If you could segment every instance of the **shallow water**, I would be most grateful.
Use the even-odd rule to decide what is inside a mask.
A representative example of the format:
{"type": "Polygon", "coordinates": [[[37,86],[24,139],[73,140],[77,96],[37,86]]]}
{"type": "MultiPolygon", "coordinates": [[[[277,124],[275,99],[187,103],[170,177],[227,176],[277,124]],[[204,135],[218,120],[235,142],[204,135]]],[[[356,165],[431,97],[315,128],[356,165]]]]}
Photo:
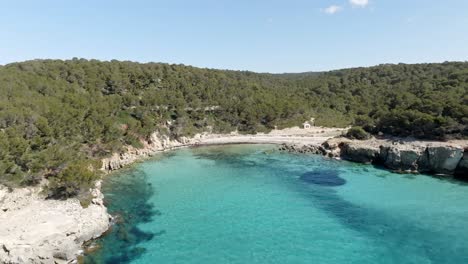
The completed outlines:
{"type": "Polygon", "coordinates": [[[468,263],[468,185],[421,175],[412,176],[395,174],[369,166],[327,159],[319,156],[286,154],[274,151],[275,147],[267,145],[235,145],[184,149],[162,154],[157,157],[111,176],[105,181],[103,188],[110,212],[117,216],[117,223],[109,234],[96,242],[103,248],[85,257],[85,263],[314,263],[468,263]]]}

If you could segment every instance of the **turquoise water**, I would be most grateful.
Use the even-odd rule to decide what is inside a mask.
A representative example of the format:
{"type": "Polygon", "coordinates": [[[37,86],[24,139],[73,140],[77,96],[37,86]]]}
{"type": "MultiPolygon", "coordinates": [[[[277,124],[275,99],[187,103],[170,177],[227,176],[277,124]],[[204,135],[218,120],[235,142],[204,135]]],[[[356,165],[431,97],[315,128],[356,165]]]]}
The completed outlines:
{"type": "Polygon", "coordinates": [[[118,219],[110,234],[95,242],[102,246],[101,250],[85,257],[85,263],[336,263],[468,263],[468,185],[421,175],[398,175],[370,166],[328,159],[319,156],[278,153],[269,145],[233,145],[179,150],[165,154],[109,177],[103,187],[109,209],[118,219]]]}

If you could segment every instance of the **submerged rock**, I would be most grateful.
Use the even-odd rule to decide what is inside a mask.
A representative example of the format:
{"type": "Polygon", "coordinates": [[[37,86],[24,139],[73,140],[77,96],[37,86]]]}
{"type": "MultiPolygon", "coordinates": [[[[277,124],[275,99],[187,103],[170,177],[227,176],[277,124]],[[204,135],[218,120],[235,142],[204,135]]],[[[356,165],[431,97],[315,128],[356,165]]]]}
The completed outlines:
{"type": "Polygon", "coordinates": [[[313,170],[315,171],[310,171],[305,173],[300,176],[300,179],[305,182],[323,186],[328,186],[332,187],[339,186],[346,184],[346,180],[342,178],[339,176],[339,172],[335,170],[313,170]]]}

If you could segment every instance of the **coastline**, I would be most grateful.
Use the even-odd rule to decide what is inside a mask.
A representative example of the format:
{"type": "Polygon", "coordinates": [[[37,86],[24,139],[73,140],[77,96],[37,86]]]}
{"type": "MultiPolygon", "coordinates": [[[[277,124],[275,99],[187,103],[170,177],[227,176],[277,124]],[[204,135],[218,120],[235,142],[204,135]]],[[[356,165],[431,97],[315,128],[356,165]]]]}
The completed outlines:
{"type": "MultiPolygon", "coordinates": [[[[88,208],[82,208],[77,199],[70,199],[65,201],[47,200],[41,195],[39,187],[16,189],[11,192],[0,186],[0,243],[0,263],[69,263],[75,261],[82,252],[82,245],[86,242],[102,235],[110,226],[111,217],[103,203],[104,196],[100,191],[100,181],[92,191],[94,198],[88,208]]],[[[127,151],[123,153],[114,153],[109,157],[102,160],[102,169],[106,174],[162,152],[187,147],[230,144],[274,144],[286,146],[294,146],[294,152],[310,152],[336,158],[340,158],[363,163],[372,163],[381,157],[382,140],[364,141],[349,140],[342,138],[335,138],[343,133],[346,129],[314,127],[310,129],[303,129],[297,127],[280,130],[274,130],[268,134],[261,133],[254,135],[241,135],[237,133],[225,134],[214,134],[208,133],[198,134],[191,138],[183,137],[178,140],[172,140],[155,132],[149,140],[143,142],[143,148],[127,147],[127,151]]],[[[392,140],[386,140],[384,145],[389,148],[385,153],[392,153],[395,166],[406,165],[407,156],[412,157],[416,154],[425,152],[429,146],[442,149],[440,159],[454,157],[452,152],[443,152],[445,148],[453,148],[456,152],[457,164],[464,160],[468,162],[467,146],[466,141],[461,141],[461,145],[453,142],[437,142],[421,141],[417,144],[413,142],[404,142],[392,140]]],[[[445,169],[447,162],[439,160],[440,168],[445,169]]],[[[409,165],[418,164],[419,156],[409,165]]],[[[400,170],[408,173],[415,170],[400,170]]],[[[448,165],[453,168],[453,160],[448,165]]]]}
{"type": "Polygon", "coordinates": [[[114,153],[110,157],[102,159],[102,166],[101,170],[107,173],[124,167],[145,158],[150,157],[158,153],[185,147],[190,147],[212,145],[235,144],[306,144],[319,145],[332,138],[340,135],[347,129],[337,128],[313,127],[309,129],[303,129],[296,127],[279,130],[274,130],[269,133],[260,133],[253,135],[244,135],[233,132],[229,134],[218,134],[206,133],[198,134],[191,138],[183,137],[178,140],[171,140],[166,136],[162,136],[157,133],[153,133],[148,141],[142,142],[144,146],[143,148],[128,147],[126,152],[122,153],[114,153]]]}
{"type": "Polygon", "coordinates": [[[103,203],[104,196],[100,191],[100,180],[91,191],[93,198],[87,207],[83,208],[78,199],[72,198],[64,201],[60,200],[46,200],[39,186],[9,190],[0,185],[0,263],[38,263],[51,264],[72,263],[82,252],[82,245],[87,241],[97,238],[107,231],[110,226],[111,217],[103,203]]]}
{"type": "MultiPolygon", "coordinates": [[[[109,215],[103,201],[104,197],[100,190],[101,186],[99,180],[91,191],[93,198],[90,205],[86,209],[82,207],[78,199],[72,198],[64,201],[60,200],[46,200],[40,186],[21,188],[10,190],[0,185],[0,263],[38,263],[51,264],[74,263],[83,252],[83,244],[100,236],[110,228],[112,216],[109,215]]],[[[187,147],[229,144],[273,144],[292,143],[320,144],[327,140],[340,134],[346,129],[316,127],[309,129],[302,129],[295,127],[282,130],[274,130],[268,134],[261,133],[254,135],[241,135],[235,132],[230,134],[214,134],[208,133],[198,134],[191,138],[184,137],[178,140],[172,140],[155,132],[148,141],[142,142],[144,147],[139,149],[129,146],[125,153],[114,153],[109,157],[102,160],[102,170],[108,173],[149,157],[161,152],[187,147]]]]}
{"type": "Polygon", "coordinates": [[[413,139],[389,137],[390,138],[373,138],[366,140],[353,140],[345,138],[336,138],[330,139],[319,145],[295,145],[285,144],[279,149],[284,151],[302,153],[311,153],[318,154],[333,158],[337,158],[359,163],[381,165],[391,171],[399,173],[422,173],[436,175],[456,176],[462,179],[468,180],[468,140],[452,140],[444,142],[440,141],[425,141],[413,139]]]}

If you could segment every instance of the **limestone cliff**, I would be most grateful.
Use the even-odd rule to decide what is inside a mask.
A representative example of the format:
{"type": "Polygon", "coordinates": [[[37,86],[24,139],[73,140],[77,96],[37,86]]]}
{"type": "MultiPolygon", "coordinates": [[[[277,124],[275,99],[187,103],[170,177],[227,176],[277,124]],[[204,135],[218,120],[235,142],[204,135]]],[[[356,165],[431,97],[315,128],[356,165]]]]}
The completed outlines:
{"type": "Polygon", "coordinates": [[[427,159],[425,158],[424,147],[411,147],[404,145],[400,145],[396,146],[382,146],[380,149],[380,153],[379,158],[387,168],[394,170],[403,171],[419,171],[426,165],[423,165],[427,159]]]}
{"type": "Polygon", "coordinates": [[[463,157],[464,149],[460,147],[443,146],[435,147],[430,146],[426,149],[428,160],[428,171],[436,173],[445,174],[453,174],[458,165],[463,157]]]}
{"type": "Polygon", "coordinates": [[[379,157],[380,153],[380,149],[372,146],[363,147],[359,145],[346,143],[341,145],[341,150],[340,155],[344,158],[351,161],[369,164],[375,161],[379,157]]]}
{"type": "Polygon", "coordinates": [[[144,158],[153,156],[154,154],[158,152],[177,148],[190,145],[196,145],[207,134],[198,134],[191,138],[183,137],[178,140],[172,140],[168,137],[155,132],[150,137],[149,141],[143,141],[143,148],[136,148],[129,146],[124,153],[115,153],[110,157],[102,160],[102,171],[110,171],[117,170],[144,158]]]}
{"type": "Polygon", "coordinates": [[[23,188],[11,190],[0,186],[0,263],[18,264],[29,263],[51,264],[58,263],[69,263],[75,260],[81,252],[81,247],[84,242],[101,236],[110,226],[110,217],[103,203],[103,196],[100,190],[100,183],[98,182],[95,189],[91,190],[93,198],[89,206],[83,208],[78,200],[74,198],[65,201],[51,200],[46,200],[41,193],[40,187],[23,188]]]}
{"type": "Polygon", "coordinates": [[[287,150],[295,152],[308,152],[325,155],[331,157],[337,157],[356,162],[371,164],[380,164],[394,171],[403,172],[419,172],[437,174],[453,175],[454,174],[468,178],[468,162],[467,141],[462,141],[446,142],[420,141],[388,139],[352,140],[344,138],[334,138],[327,141],[320,146],[304,146],[300,147],[282,146],[280,150],[287,150]],[[303,149],[314,150],[319,151],[298,151],[303,149]]]}

